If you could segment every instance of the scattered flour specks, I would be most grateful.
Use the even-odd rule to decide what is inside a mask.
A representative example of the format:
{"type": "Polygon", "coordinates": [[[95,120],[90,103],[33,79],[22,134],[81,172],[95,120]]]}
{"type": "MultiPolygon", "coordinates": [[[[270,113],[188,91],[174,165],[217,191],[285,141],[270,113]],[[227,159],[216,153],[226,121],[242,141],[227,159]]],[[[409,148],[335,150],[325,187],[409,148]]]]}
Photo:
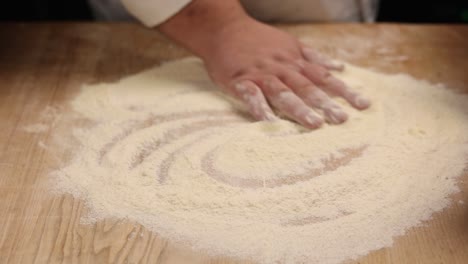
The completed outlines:
{"type": "Polygon", "coordinates": [[[392,245],[393,238],[429,218],[431,214],[449,205],[448,195],[457,191],[457,177],[461,175],[466,163],[468,132],[467,97],[404,75],[385,75],[349,65],[346,71],[336,75],[372,99],[372,108],[360,113],[338,100],[350,115],[348,122],[339,126],[327,126],[315,131],[308,131],[288,121],[252,122],[237,111],[211,83],[199,59],[186,59],[167,64],[123,79],[117,83],[86,86],[72,103],[74,110],[96,124],[90,128],[75,128],[74,135],[81,144],[69,164],[53,173],[55,189],[84,199],[91,210],[90,220],[94,221],[109,217],[130,219],[171,240],[191,245],[196,250],[202,250],[210,254],[231,256],[266,263],[337,263],[364,255],[373,250],[392,245]]]}
{"type": "Polygon", "coordinates": [[[55,126],[58,121],[60,120],[61,114],[59,113],[59,109],[50,106],[46,106],[44,110],[39,113],[38,118],[38,123],[30,124],[26,126],[22,127],[22,130],[28,133],[41,133],[46,132],[50,129],[55,126]]]}

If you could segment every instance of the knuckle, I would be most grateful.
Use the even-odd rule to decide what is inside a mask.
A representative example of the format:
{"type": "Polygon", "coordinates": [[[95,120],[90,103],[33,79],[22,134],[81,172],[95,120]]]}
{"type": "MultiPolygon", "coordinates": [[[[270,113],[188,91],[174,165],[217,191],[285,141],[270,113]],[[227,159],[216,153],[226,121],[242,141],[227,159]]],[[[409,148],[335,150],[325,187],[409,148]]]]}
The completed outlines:
{"type": "Polygon", "coordinates": [[[275,64],[274,60],[273,60],[269,58],[267,59],[262,59],[255,61],[252,68],[258,69],[261,70],[267,69],[272,66],[271,65],[275,64]]]}
{"type": "Polygon", "coordinates": [[[296,60],[295,60],[292,62],[295,67],[300,71],[306,67],[306,62],[304,60],[300,59],[296,60]]]}
{"type": "Polygon", "coordinates": [[[271,98],[278,107],[281,108],[285,109],[289,112],[294,111],[296,109],[302,110],[304,107],[303,103],[301,101],[293,92],[289,90],[285,90],[278,93],[272,96],[272,98],[271,98]]]}
{"type": "Polygon", "coordinates": [[[268,91],[272,91],[280,89],[280,85],[278,84],[278,80],[276,76],[272,75],[266,75],[261,78],[261,82],[263,87],[268,91]]]}
{"type": "Polygon", "coordinates": [[[235,71],[229,76],[233,79],[238,78],[246,74],[247,72],[247,70],[245,69],[240,69],[235,71]]]}
{"type": "Polygon", "coordinates": [[[326,93],[321,90],[317,88],[315,88],[311,90],[311,96],[318,99],[318,100],[325,101],[331,101],[329,97],[326,93]]]}
{"type": "Polygon", "coordinates": [[[312,80],[312,81],[317,82],[320,84],[324,84],[326,82],[330,79],[331,75],[329,71],[323,67],[315,64],[309,64],[304,71],[304,73],[308,75],[312,80]]]}
{"type": "Polygon", "coordinates": [[[282,62],[291,61],[293,57],[293,54],[291,52],[283,51],[277,51],[279,52],[275,52],[272,56],[273,60],[277,61],[278,62],[282,62]]]}
{"type": "Polygon", "coordinates": [[[239,69],[238,69],[232,72],[232,74],[230,74],[231,79],[241,79],[239,78],[245,79],[255,75],[259,70],[254,66],[249,66],[251,67],[247,67],[239,69]]]}
{"type": "Polygon", "coordinates": [[[235,91],[241,96],[252,96],[256,95],[260,92],[256,85],[252,82],[247,80],[243,80],[245,81],[240,81],[235,84],[234,87],[235,91]]]}
{"type": "Polygon", "coordinates": [[[293,71],[294,67],[291,65],[286,65],[276,70],[276,74],[279,78],[288,82],[296,82],[294,83],[300,82],[304,82],[306,79],[298,72],[294,70],[293,71]]]}
{"type": "Polygon", "coordinates": [[[314,88],[310,93],[308,93],[304,99],[311,105],[315,107],[318,107],[323,109],[327,107],[328,106],[333,106],[334,104],[330,97],[324,92],[318,88],[314,88]]]}

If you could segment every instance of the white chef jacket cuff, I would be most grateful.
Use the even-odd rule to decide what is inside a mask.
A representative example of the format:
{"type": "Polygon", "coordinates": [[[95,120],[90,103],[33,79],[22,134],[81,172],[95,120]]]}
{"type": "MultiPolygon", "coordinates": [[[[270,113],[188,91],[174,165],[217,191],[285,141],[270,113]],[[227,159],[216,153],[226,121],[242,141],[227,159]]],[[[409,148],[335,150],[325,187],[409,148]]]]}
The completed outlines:
{"type": "Polygon", "coordinates": [[[129,12],[145,25],[149,27],[153,27],[165,21],[182,9],[189,3],[192,1],[190,0],[121,0],[123,4],[129,12]]]}

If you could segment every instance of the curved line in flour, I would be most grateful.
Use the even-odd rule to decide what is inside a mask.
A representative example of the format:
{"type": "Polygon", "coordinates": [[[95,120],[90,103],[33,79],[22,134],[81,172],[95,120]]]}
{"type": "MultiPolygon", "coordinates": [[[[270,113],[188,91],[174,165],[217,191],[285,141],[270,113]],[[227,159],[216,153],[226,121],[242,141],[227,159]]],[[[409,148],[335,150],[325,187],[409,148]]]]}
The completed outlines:
{"type": "Polygon", "coordinates": [[[130,169],[132,169],[139,165],[150,155],[159,148],[171,143],[175,140],[177,140],[194,132],[198,132],[206,129],[214,127],[223,126],[228,123],[233,123],[242,121],[239,119],[235,119],[233,115],[225,115],[222,117],[229,117],[224,119],[212,120],[202,120],[185,125],[172,129],[167,130],[164,134],[163,137],[152,143],[146,146],[144,150],[138,154],[138,155],[130,165],[130,169]]]}
{"type": "MultiPolygon", "coordinates": [[[[169,176],[169,172],[171,165],[174,161],[177,155],[193,145],[207,138],[211,133],[208,133],[201,135],[196,138],[188,143],[178,148],[172,152],[162,161],[157,174],[160,184],[163,184],[169,176]]],[[[233,119],[225,119],[223,120],[204,120],[204,122],[199,122],[194,125],[185,127],[181,131],[182,136],[187,135],[194,132],[199,132],[210,128],[217,127],[222,127],[234,123],[239,120],[233,119]],[[206,127],[210,124],[211,126],[206,127]]]]}
{"type": "Polygon", "coordinates": [[[205,110],[204,110],[202,111],[198,111],[182,113],[175,113],[160,115],[156,115],[142,121],[133,120],[130,124],[128,129],[126,129],[121,133],[115,136],[107,143],[100,149],[99,159],[98,163],[101,165],[107,153],[118,144],[118,143],[137,131],[159,124],[183,119],[187,119],[201,117],[224,117],[228,116],[233,117],[240,117],[240,114],[233,114],[232,111],[205,110]]]}
{"type": "Polygon", "coordinates": [[[311,216],[306,217],[297,219],[292,219],[285,221],[280,222],[280,225],[285,226],[293,226],[306,225],[319,223],[332,220],[336,220],[340,218],[354,214],[354,212],[344,211],[340,212],[339,211],[339,215],[335,217],[331,218],[327,217],[311,216]]]}
{"type": "Polygon", "coordinates": [[[343,149],[337,150],[344,155],[341,157],[332,156],[321,159],[322,166],[315,168],[311,167],[307,168],[308,172],[306,173],[294,175],[289,174],[283,175],[275,179],[262,179],[244,178],[236,177],[224,172],[216,167],[213,162],[216,152],[219,147],[216,147],[207,153],[201,160],[202,168],[208,175],[216,180],[232,186],[246,188],[271,188],[286,185],[291,185],[300,182],[306,181],[323,174],[337,169],[341,166],[346,166],[355,158],[362,155],[362,154],[368,146],[364,145],[353,149],[343,149]]]}
{"type": "MultiPolygon", "coordinates": [[[[141,121],[133,120],[130,127],[111,139],[100,151],[99,163],[101,164],[107,153],[121,141],[138,131],[156,125],[172,121],[201,117],[218,117],[214,119],[201,120],[184,125],[165,131],[163,137],[151,144],[137,155],[130,165],[130,169],[133,169],[144,162],[144,160],[159,148],[192,133],[201,131],[210,128],[224,126],[237,121],[241,121],[240,116],[229,111],[207,110],[192,112],[157,115],[141,121]]],[[[245,188],[276,187],[284,185],[291,185],[300,182],[305,181],[329,171],[335,170],[340,166],[346,165],[352,161],[353,157],[360,156],[367,146],[363,146],[355,149],[342,149],[338,151],[344,154],[342,157],[337,158],[333,156],[321,160],[322,166],[318,168],[309,167],[307,173],[293,175],[287,174],[274,179],[263,179],[241,178],[230,175],[215,167],[213,163],[214,157],[219,146],[217,146],[202,157],[201,161],[202,169],[209,176],[216,180],[228,185],[245,188]]],[[[169,175],[170,166],[175,159],[176,155],[200,141],[208,135],[203,135],[172,152],[163,160],[159,169],[158,178],[161,185],[165,182],[169,175]]]]}

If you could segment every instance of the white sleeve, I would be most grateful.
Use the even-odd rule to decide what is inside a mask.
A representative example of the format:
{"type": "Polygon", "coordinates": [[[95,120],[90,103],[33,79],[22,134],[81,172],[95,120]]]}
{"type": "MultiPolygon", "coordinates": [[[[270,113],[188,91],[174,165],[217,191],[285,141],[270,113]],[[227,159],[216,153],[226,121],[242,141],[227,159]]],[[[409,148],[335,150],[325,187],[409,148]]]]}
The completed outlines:
{"type": "Polygon", "coordinates": [[[121,0],[126,9],[134,16],[145,25],[149,27],[153,27],[163,22],[168,19],[186,6],[192,0],[121,0]]]}

